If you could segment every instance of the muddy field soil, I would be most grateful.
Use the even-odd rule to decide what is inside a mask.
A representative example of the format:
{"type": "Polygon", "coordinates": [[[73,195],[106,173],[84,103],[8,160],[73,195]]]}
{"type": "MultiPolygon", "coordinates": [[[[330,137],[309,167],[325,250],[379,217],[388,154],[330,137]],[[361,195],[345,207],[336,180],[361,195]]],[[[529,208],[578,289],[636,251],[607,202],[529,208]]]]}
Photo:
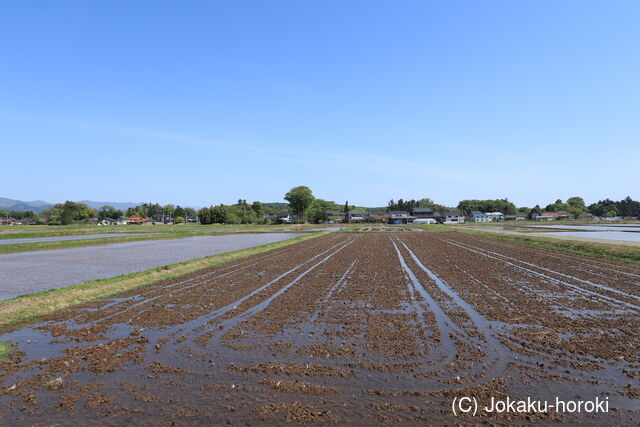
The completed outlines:
{"type": "Polygon", "coordinates": [[[420,232],[336,233],[193,274],[63,312],[35,324],[0,335],[0,340],[15,343],[15,351],[0,364],[0,425],[110,425],[279,424],[283,423],[400,424],[544,424],[560,422],[575,424],[636,425],[640,424],[640,268],[456,233],[420,232]],[[566,412],[502,413],[482,411],[492,400],[529,399],[548,401],[607,401],[607,413],[566,412]],[[466,397],[478,401],[477,414],[452,412],[452,401],[466,397]]]}

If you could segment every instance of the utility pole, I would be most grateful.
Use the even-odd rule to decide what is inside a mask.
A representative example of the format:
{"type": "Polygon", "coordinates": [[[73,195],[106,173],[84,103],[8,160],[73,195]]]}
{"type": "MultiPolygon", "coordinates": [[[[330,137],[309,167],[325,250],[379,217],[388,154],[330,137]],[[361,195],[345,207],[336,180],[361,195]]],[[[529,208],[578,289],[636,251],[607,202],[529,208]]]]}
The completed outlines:
{"type": "Polygon", "coordinates": [[[345,223],[350,223],[349,208],[349,204],[347,200],[345,203],[345,204],[344,208],[343,208],[345,216],[345,223]]]}

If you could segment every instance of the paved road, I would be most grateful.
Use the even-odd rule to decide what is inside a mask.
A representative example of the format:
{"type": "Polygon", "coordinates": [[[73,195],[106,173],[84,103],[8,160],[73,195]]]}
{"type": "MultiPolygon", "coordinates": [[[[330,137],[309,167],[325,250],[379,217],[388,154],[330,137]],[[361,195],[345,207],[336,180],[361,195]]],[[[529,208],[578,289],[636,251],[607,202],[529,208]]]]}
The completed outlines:
{"type": "Polygon", "coordinates": [[[264,234],[240,234],[220,236],[200,236],[178,239],[131,242],[88,247],[6,254],[0,255],[0,301],[21,295],[83,283],[87,281],[111,277],[202,257],[290,239],[300,235],[293,233],[266,233],[264,234]]]}

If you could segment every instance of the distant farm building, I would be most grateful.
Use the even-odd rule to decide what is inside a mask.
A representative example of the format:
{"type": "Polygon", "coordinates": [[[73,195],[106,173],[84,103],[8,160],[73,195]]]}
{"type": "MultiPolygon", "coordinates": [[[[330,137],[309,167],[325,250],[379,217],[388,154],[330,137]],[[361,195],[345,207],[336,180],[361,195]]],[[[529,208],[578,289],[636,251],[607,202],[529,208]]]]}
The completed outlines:
{"type": "Polygon", "coordinates": [[[417,218],[413,220],[414,225],[415,224],[435,224],[438,222],[434,219],[432,218],[417,218]]]}
{"type": "Polygon", "coordinates": [[[383,221],[387,215],[386,215],[382,213],[372,213],[368,215],[368,220],[376,222],[383,221]]]}
{"type": "Polygon", "coordinates": [[[541,214],[534,213],[532,216],[532,220],[537,221],[552,221],[557,219],[556,215],[554,213],[546,212],[541,214]]]}
{"type": "Polygon", "coordinates": [[[127,219],[127,223],[130,224],[141,224],[145,223],[149,221],[149,218],[147,217],[130,217],[128,218],[127,219]]]}
{"type": "Polygon", "coordinates": [[[441,220],[441,214],[437,212],[434,212],[432,208],[413,208],[410,215],[417,219],[432,219],[438,222],[441,220]]]}
{"type": "Polygon", "coordinates": [[[470,221],[468,222],[491,222],[492,218],[487,214],[483,212],[477,211],[472,211],[470,216],[468,220],[470,221]]]}
{"type": "Polygon", "coordinates": [[[447,212],[443,214],[444,223],[447,224],[459,224],[464,223],[465,219],[464,215],[460,213],[456,212],[447,212]]]}
{"type": "Polygon", "coordinates": [[[365,214],[361,213],[363,212],[355,211],[350,211],[349,214],[349,221],[363,221],[365,218],[365,214]]]}
{"type": "Polygon", "coordinates": [[[412,222],[415,217],[411,216],[409,212],[407,211],[390,211],[389,222],[391,224],[406,224],[410,222],[412,222]]]}
{"type": "Polygon", "coordinates": [[[291,217],[288,213],[269,213],[267,214],[261,214],[260,213],[259,218],[271,220],[275,222],[286,223],[287,223],[291,222],[292,218],[291,217]]]}
{"type": "Polygon", "coordinates": [[[292,220],[291,216],[287,213],[285,214],[277,214],[277,218],[278,222],[285,223],[290,223],[292,220]]]}
{"type": "MultiPolygon", "coordinates": [[[[349,211],[349,222],[361,222],[366,220],[369,217],[363,213],[359,211],[351,210],[353,211],[349,211]]],[[[331,220],[338,221],[344,221],[346,216],[344,212],[336,210],[326,210],[326,214],[331,220]]]]}
{"type": "MultiPolygon", "coordinates": [[[[471,211],[471,215],[468,219],[469,222],[498,222],[506,220],[506,216],[500,212],[491,212],[471,211]]],[[[515,216],[512,216],[512,219],[515,219],[515,216]]]]}
{"type": "Polygon", "coordinates": [[[153,222],[157,223],[168,224],[172,224],[173,222],[173,218],[171,215],[167,214],[161,214],[157,215],[153,215],[153,222]]]}

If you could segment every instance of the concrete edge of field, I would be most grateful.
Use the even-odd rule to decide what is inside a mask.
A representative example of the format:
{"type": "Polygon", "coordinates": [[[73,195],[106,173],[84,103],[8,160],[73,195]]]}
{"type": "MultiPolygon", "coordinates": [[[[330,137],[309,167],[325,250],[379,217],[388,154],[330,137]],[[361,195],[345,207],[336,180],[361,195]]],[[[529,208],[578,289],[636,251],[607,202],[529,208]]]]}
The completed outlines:
{"type": "MultiPolygon", "coordinates": [[[[216,266],[298,243],[328,234],[328,232],[321,231],[304,235],[290,239],[258,246],[190,260],[105,279],[95,280],[84,283],[32,294],[23,295],[4,301],[0,301],[0,333],[4,333],[33,322],[44,316],[84,303],[113,296],[119,293],[150,285],[159,281],[170,279],[216,266]]],[[[0,357],[9,351],[7,344],[0,341],[0,357]]]]}

